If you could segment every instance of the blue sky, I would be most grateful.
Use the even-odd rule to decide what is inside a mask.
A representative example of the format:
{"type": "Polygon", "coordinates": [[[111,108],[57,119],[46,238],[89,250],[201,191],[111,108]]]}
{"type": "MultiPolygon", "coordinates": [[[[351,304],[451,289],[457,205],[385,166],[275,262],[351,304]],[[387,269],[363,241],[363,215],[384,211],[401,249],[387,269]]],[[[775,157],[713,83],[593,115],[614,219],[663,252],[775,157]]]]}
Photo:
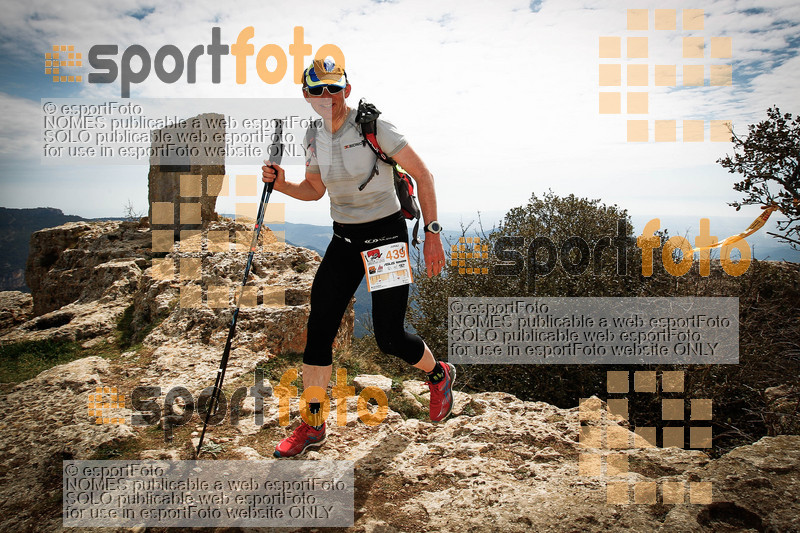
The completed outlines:
{"type": "MultiPolygon", "coordinates": [[[[120,216],[128,199],[141,211],[147,210],[147,165],[42,165],[41,99],[73,98],[120,99],[120,84],[54,83],[43,72],[44,54],[55,44],[72,44],[85,54],[93,44],[117,44],[121,51],[137,43],[153,54],[167,43],[187,53],[194,45],[210,43],[212,27],[221,27],[222,44],[232,44],[241,30],[253,25],[255,50],[272,42],[288,52],[295,26],[304,27],[304,40],[315,50],[329,42],[343,49],[353,89],[350,104],[367,95],[407,137],[436,176],[440,219],[451,227],[474,219],[479,210],[484,221],[497,221],[507,210],[544,191],[597,198],[628,209],[638,224],[657,216],[676,233],[694,232],[700,217],[708,217],[721,238],[745,228],[760,211],[755,207],[736,212],[726,204],[736,199],[732,177],[714,161],[732,151],[730,143],[682,143],[680,127],[676,142],[654,143],[654,120],[732,120],[737,133],[744,132],[747,124],[763,119],[768,106],[776,104],[784,111],[798,114],[800,6],[796,1],[698,1],[691,4],[570,0],[475,2],[471,1],[321,2],[254,2],[178,1],[164,5],[151,2],[68,2],[6,1],[0,28],[0,137],[0,205],[7,207],[49,206],[87,217],[120,216]],[[733,64],[732,86],[656,87],[653,82],[654,64],[705,65],[733,64]],[[603,63],[649,64],[649,87],[599,87],[598,68],[603,63]],[[621,59],[599,59],[598,42],[600,36],[649,37],[648,59],[621,59]],[[649,113],[633,117],[625,112],[625,92],[648,91],[649,113]],[[622,92],[622,113],[607,115],[597,111],[600,90],[622,92]],[[650,143],[627,143],[627,119],[648,119],[650,143]],[[705,37],[706,51],[704,59],[683,59],[681,41],[686,36],[705,37]],[[722,36],[733,39],[731,60],[709,58],[708,39],[722,36]],[[677,31],[654,30],[654,9],[676,9],[677,31]],[[649,30],[635,31],[626,28],[628,8],[648,9],[649,30]],[[682,30],[682,9],[703,9],[704,30],[682,30]]],[[[300,95],[289,74],[276,85],[259,81],[253,56],[248,59],[248,83],[235,84],[233,56],[222,57],[222,84],[211,84],[207,56],[198,63],[198,83],[163,84],[154,74],[132,89],[132,98],[214,99],[219,98],[286,98],[300,95]]],[[[313,204],[287,200],[288,221],[328,224],[327,198],[313,204]]],[[[228,174],[256,174],[260,162],[228,167],[228,174]]],[[[233,212],[233,206],[220,199],[218,211],[233,212]]],[[[290,167],[290,176],[300,178],[302,166],[290,167]]],[[[92,69],[84,63],[84,76],[92,69]]]]}

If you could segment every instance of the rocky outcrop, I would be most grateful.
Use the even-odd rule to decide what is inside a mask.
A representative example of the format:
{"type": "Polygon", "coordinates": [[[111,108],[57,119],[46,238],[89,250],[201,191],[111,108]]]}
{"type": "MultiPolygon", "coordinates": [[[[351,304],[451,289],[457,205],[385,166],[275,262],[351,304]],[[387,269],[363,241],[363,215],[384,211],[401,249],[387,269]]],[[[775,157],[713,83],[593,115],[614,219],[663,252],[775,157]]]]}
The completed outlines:
{"type": "Polygon", "coordinates": [[[30,318],[33,309],[32,298],[30,294],[16,291],[2,291],[0,294],[0,336],[5,331],[24,322],[30,318]]]}
{"type": "Polygon", "coordinates": [[[151,237],[149,231],[132,222],[108,221],[104,222],[72,222],[57,227],[37,231],[32,235],[26,275],[26,280],[32,292],[35,316],[41,316],[74,303],[98,302],[103,303],[118,299],[122,295],[131,294],[136,288],[141,271],[151,259],[151,237]]]}
{"type": "MultiPolygon", "coordinates": [[[[138,289],[133,298],[132,328],[136,330],[149,332],[143,340],[144,345],[153,350],[153,364],[145,372],[142,379],[168,384],[180,382],[184,387],[205,386],[218,367],[231,320],[247,259],[247,252],[223,253],[210,251],[204,246],[201,251],[182,251],[177,244],[175,249],[144,272],[138,289]],[[199,266],[194,280],[181,280],[180,269],[186,267],[188,260],[199,266]],[[227,295],[224,306],[211,307],[211,292],[220,290],[227,295]],[[199,300],[193,303],[185,298],[187,286],[199,288],[199,300]],[[164,268],[174,268],[175,275],[165,280],[164,268]]],[[[311,285],[321,258],[316,252],[279,242],[269,228],[264,228],[259,238],[259,252],[254,255],[247,290],[256,295],[253,306],[243,302],[238,317],[233,352],[226,376],[232,378],[252,370],[257,363],[278,355],[303,352],[306,340],[306,327],[310,306],[311,285]]],[[[352,337],[354,316],[352,302],[344,317],[336,343],[337,347],[348,346],[352,337]]],[[[210,232],[224,232],[234,236],[250,227],[225,219],[211,224],[200,236],[205,237],[210,232]]]]}
{"type": "Polygon", "coordinates": [[[364,389],[368,387],[374,387],[381,390],[386,394],[390,394],[392,383],[391,379],[381,375],[359,375],[353,379],[353,384],[357,393],[359,393],[364,389]]]}
{"type": "MultiPolygon", "coordinates": [[[[326,445],[303,456],[307,460],[349,460],[355,462],[355,531],[575,531],[696,532],[727,531],[800,531],[800,436],[767,437],[712,461],[703,451],[656,447],[642,441],[637,448],[596,449],[584,438],[587,426],[635,441],[626,419],[609,415],[586,421],[586,406],[603,413],[607,407],[597,398],[568,410],[498,392],[471,394],[454,390],[455,405],[451,419],[436,425],[426,420],[429,389],[422,381],[406,380],[401,386],[383,375],[361,375],[352,380],[357,391],[373,386],[385,391],[392,406],[381,423],[370,427],[358,418],[356,397],[347,400],[348,414],[341,427],[332,408],[326,445]],[[609,502],[611,484],[623,487],[623,503],[609,502]]],[[[210,230],[231,237],[250,228],[225,219],[210,224],[191,241],[176,242],[169,252],[151,253],[152,232],[134,223],[75,223],[39,232],[29,266],[33,285],[33,318],[26,316],[24,295],[0,294],[0,315],[11,326],[0,339],[4,342],[42,338],[64,338],[93,341],[112,334],[120,317],[126,317],[125,333],[143,341],[142,350],[123,353],[112,362],[94,356],[54,367],[4,393],[0,413],[0,531],[60,531],[62,460],[103,458],[190,459],[202,426],[197,416],[190,422],[194,427],[175,429],[175,440],[164,440],[164,426],[130,427],[131,390],[138,385],[162,387],[161,403],[172,386],[184,386],[195,396],[214,381],[247,253],[211,251],[208,244],[210,230]],[[124,406],[103,414],[122,418],[125,423],[100,423],[88,411],[98,389],[117,387],[125,398],[124,406]],[[222,288],[222,304],[212,305],[211,287],[222,288]]],[[[321,258],[316,253],[284,244],[265,228],[252,264],[253,307],[242,306],[226,378],[226,389],[254,384],[250,373],[273,357],[303,350],[312,278],[321,258]]],[[[283,427],[276,398],[266,398],[263,408],[247,397],[236,425],[225,422],[211,429],[205,441],[213,446],[205,459],[272,460],[274,445],[298,424],[299,399],[290,401],[292,425],[283,427]]],[[[775,409],[793,409],[797,389],[785,387],[766,392],[775,409]]],[[[337,340],[345,346],[352,335],[353,315],[350,309],[337,340]]],[[[261,392],[269,397],[275,384],[266,384],[261,392]]]]}
{"type": "MultiPolygon", "coordinates": [[[[194,364],[199,377],[215,372],[235,303],[233,297],[240,288],[248,253],[241,251],[243,239],[252,227],[225,219],[213,223],[190,239],[175,240],[170,253],[152,253],[153,234],[149,228],[133,222],[76,222],[34,233],[27,277],[32,287],[34,317],[0,333],[0,342],[6,343],[40,339],[88,341],[111,337],[124,313],[130,308],[130,330],[156,351],[156,359],[163,362],[165,374],[157,367],[153,370],[156,375],[189,375],[194,364]],[[209,231],[216,237],[227,235],[234,248],[226,253],[209,249],[209,231]],[[227,290],[227,301],[212,307],[209,290],[227,290]],[[197,289],[197,305],[186,301],[187,289],[197,289]],[[197,354],[209,353],[207,362],[197,354]]],[[[281,243],[267,227],[260,234],[259,250],[254,256],[247,288],[258,295],[252,303],[244,302],[239,315],[235,346],[245,366],[271,355],[304,350],[311,284],[321,257],[313,251],[281,243]]],[[[351,305],[345,316],[336,346],[349,345],[355,317],[351,305]]]]}
{"type": "MultiPolygon", "coordinates": [[[[651,447],[606,451],[586,447],[581,441],[581,409],[561,409],[542,402],[525,402],[503,392],[468,394],[455,391],[455,412],[445,423],[434,424],[389,410],[380,425],[367,426],[357,418],[355,397],[349,400],[346,424],[338,427],[334,408],[329,416],[329,438],[324,446],[303,456],[304,460],[352,460],[355,465],[355,523],[351,531],[471,531],[630,532],[799,531],[800,435],[765,438],[750,446],[741,447],[714,461],[701,451],[651,447]],[[607,500],[609,482],[626,483],[632,493],[651,487],[656,503],[610,504],[607,500]],[[582,459],[588,452],[625,458],[626,472],[585,472],[582,459]],[[680,503],[663,503],[666,483],[686,489],[680,503]],[[711,484],[707,501],[694,501],[693,484],[711,484]]],[[[99,385],[114,385],[105,360],[90,358],[57,367],[16,388],[0,410],[5,429],[0,435],[4,508],[14,511],[0,516],[0,529],[60,531],[59,498],[43,499],[41,493],[57,495],[61,458],[87,458],[100,443],[125,443],[122,449],[134,449],[153,429],[89,424],[85,412],[86,397],[99,385]],[[48,410],[41,402],[57,403],[48,410]],[[43,424],[54,430],[41,432],[43,424]]],[[[277,399],[266,397],[262,425],[254,425],[255,403],[248,397],[236,426],[224,423],[211,429],[206,438],[210,448],[204,459],[212,460],[221,452],[226,459],[271,460],[275,443],[294,428],[298,414],[297,398],[291,401],[292,426],[281,427],[277,399]]],[[[166,442],[151,439],[132,458],[180,460],[190,458],[202,425],[196,416],[191,441],[180,438],[166,442]]],[[[591,421],[610,430],[631,432],[623,420],[617,418],[591,421]]],[[[393,388],[389,394],[424,393],[421,382],[408,381],[400,392],[393,388]]]]}
{"type": "MultiPolygon", "coordinates": [[[[581,443],[581,409],[561,409],[542,402],[525,402],[503,392],[471,394],[455,392],[456,406],[453,416],[442,424],[433,424],[421,419],[403,417],[391,409],[382,424],[370,428],[355,418],[355,402],[350,400],[347,426],[336,426],[335,411],[329,416],[329,437],[324,447],[306,454],[303,460],[351,460],[355,462],[355,524],[351,531],[465,531],[630,532],[800,531],[800,501],[797,497],[800,480],[800,435],[765,438],[753,445],[739,448],[714,461],[701,451],[651,447],[609,450],[590,448],[581,443]],[[606,463],[610,456],[625,457],[627,472],[585,472],[581,459],[598,452],[606,463]],[[608,483],[625,483],[631,492],[629,504],[608,504],[608,483]],[[683,488],[682,503],[663,503],[665,486],[683,488]],[[653,503],[633,503],[642,489],[653,489],[653,503]],[[711,486],[710,501],[704,502],[695,487],[711,486]]],[[[240,423],[237,436],[218,439],[223,446],[247,460],[269,460],[275,443],[294,427],[280,428],[275,404],[267,404],[263,428],[240,423]]],[[[413,393],[427,403],[426,389],[421,382],[407,381],[401,391],[392,390],[391,394],[413,393]]],[[[624,419],[616,418],[589,422],[632,434],[624,419]]]]}
{"type": "Polygon", "coordinates": [[[688,478],[696,481],[707,480],[712,482],[712,503],[699,506],[679,506],[669,512],[660,531],[679,531],[703,533],[709,531],[800,532],[800,436],[783,435],[776,437],[765,437],[752,445],[739,447],[717,460],[689,473],[688,478]]]}
{"type": "Polygon", "coordinates": [[[71,222],[58,227],[38,231],[32,235],[26,278],[32,290],[33,311],[28,320],[0,334],[0,342],[4,343],[43,339],[84,341],[109,336],[116,328],[118,320],[129,305],[138,286],[143,271],[152,260],[151,237],[148,229],[134,222],[107,221],[103,222],[71,222]]]}

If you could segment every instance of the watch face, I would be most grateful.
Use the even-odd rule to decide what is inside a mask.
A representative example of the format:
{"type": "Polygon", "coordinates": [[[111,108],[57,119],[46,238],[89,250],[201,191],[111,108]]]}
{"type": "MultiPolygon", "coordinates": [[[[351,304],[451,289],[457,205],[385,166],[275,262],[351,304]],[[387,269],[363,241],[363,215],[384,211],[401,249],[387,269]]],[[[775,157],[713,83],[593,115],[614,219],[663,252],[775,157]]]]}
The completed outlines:
{"type": "Polygon", "coordinates": [[[428,225],[426,229],[427,231],[433,233],[437,233],[441,232],[442,228],[442,226],[436,221],[434,221],[429,224],[428,225]]]}

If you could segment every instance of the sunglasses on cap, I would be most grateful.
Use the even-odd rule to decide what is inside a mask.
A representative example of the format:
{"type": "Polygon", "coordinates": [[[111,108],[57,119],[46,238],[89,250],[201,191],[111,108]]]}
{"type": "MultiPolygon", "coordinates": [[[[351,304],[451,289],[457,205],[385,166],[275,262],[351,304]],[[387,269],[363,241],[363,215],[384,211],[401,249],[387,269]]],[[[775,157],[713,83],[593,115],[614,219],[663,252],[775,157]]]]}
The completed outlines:
{"type": "Polygon", "coordinates": [[[333,95],[339,93],[345,88],[340,86],[334,85],[318,85],[320,86],[308,87],[309,86],[304,87],[304,91],[313,96],[321,96],[326,89],[329,94],[333,95]]]}

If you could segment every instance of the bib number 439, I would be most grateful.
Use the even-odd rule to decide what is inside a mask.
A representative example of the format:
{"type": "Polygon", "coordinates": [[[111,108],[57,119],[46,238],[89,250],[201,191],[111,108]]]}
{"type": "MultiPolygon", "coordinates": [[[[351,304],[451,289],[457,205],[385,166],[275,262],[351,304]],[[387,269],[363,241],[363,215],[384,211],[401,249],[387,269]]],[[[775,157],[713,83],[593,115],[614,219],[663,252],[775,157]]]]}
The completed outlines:
{"type": "Polygon", "coordinates": [[[367,279],[367,285],[370,292],[400,285],[410,284],[413,280],[410,268],[408,245],[404,242],[396,242],[361,252],[367,279]]]}

